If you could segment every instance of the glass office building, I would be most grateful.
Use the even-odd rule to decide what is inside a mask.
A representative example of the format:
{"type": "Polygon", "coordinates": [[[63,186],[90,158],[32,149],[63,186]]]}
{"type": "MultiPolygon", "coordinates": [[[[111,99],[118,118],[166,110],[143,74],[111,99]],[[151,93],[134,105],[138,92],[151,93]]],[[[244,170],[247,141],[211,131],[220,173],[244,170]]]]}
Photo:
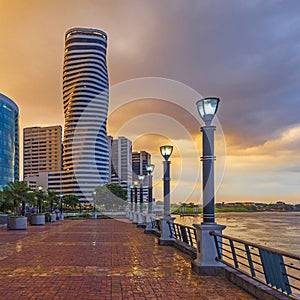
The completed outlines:
{"type": "Polygon", "coordinates": [[[0,190],[4,186],[11,181],[15,181],[19,180],[19,125],[18,121],[19,113],[18,106],[10,99],[4,95],[0,94],[0,156],[0,190]]]}

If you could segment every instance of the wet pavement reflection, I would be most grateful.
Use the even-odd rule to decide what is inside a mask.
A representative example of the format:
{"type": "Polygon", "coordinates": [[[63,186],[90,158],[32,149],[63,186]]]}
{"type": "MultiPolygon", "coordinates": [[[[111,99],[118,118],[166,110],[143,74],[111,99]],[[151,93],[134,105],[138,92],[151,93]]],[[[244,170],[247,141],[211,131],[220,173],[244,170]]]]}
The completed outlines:
{"type": "Polygon", "coordinates": [[[248,294],[231,283],[220,277],[201,277],[191,271],[191,258],[173,248],[166,246],[158,246],[156,237],[144,234],[142,229],[132,224],[121,221],[109,219],[105,220],[66,220],[37,227],[29,226],[26,231],[9,231],[4,228],[0,228],[0,299],[117,299],[247,299],[255,299],[248,294]]]}

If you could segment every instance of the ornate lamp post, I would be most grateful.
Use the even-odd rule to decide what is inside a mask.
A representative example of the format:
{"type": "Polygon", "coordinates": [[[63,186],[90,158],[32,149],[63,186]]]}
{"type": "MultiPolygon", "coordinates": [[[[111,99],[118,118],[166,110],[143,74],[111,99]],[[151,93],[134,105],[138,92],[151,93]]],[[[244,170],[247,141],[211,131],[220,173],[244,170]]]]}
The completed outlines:
{"type": "Polygon", "coordinates": [[[143,175],[138,175],[138,177],[140,185],[140,209],[138,217],[138,227],[145,227],[144,221],[143,210],[143,183],[145,176],[143,175]]]}
{"type": "Polygon", "coordinates": [[[132,221],[133,224],[137,224],[138,222],[138,191],[137,187],[138,185],[138,181],[134,181],[134,209],[132,221]]]}
{"type": "Polygon", "coordinates": [[[37,211],[38,213],[42,213],[42,198],[43,188],[42,186],[38,186],[38,190],[37,205],[37,211]]]}
{"type": "Polygon", "coordinates": [[[161,237],[159,240],[159,244],[162,245],[169,245],[172,240],[172,238],[170,238],[169,226],[167,222],[173,222],[174,218],[170,217],[171,212],[170,207],[170,163],[169,158],[171,155],[173,151],[173,146],[167,145],[160,147],[160,152],[164,159],[163,164],[164,171],[163,184],[164,207],[164,216],[161,220],[161,237]]]}
{"type": "Polygon", "coordinates": [[[147,165],[146,166],[146,170],[148,173],[148,214],[152,214],[153,210],[152,201],[153,203],[153,198],[152,193],[153,189],[152,184],[152,174],[154,170],[155,166],[154,164],[149,164],[147,165]]]}
{"type": "Polygon", "coordinates": [[[96,191],[93,191],[93,199],[94,203],[93,208],[93,218],[96,219],[97,219],[96,206],[96,191]]]}
{"type": "Polygon", "coordinates": [[[151,223],[153,215],[153,198],[152,193],[153,189],[152,184],[152,174],[155,167],[154,164],[150,164],[146,165],[146,170],[148,173],[148,210],[146,224],[146,228],[145,232],[150,231],[152,231],[152,223],[151,223]]]}
{"type": "Polygon", "coordinates": [[[134,199],[133,190],[134,186],[132,185],[130,185],[130,201],[129,216],[128,214],[129,220],[132,220],[133,218],[133,212],[134,208],[133,199],[134,199]]]}
{"type": "Polygon", "coordinates": [[[61,194],[60,195],[60,219],[63,220],[64,220],[63,207],[63,196],[65,195],[61,194]]]}
{"type": "Polygon", "coordinates": [[[214,132],[217,128],[211,124],[213,119],[217,111],[220,98],[210,97],[199,100],[196,104],[199,114],[205,125],[201,127],[202,137],[202,172],[203,180],[202,184],[203,196],[203,222],[200,224],[193,224],[196,228],[199,241],[197,252],[197,259],[192,263],[192,267],[197,273],[211,275],[215,274],[218,269],[222,264],[216,261],[217,253],[213,237],[208,233],[211,231],[215,231],[221,233],[225,226],[216,224],[215,221],[215,214],[214,207],[215,203],[214,196],[215,198],[214,183],[214,162],[215,158],[214,153],[214,132]]]}

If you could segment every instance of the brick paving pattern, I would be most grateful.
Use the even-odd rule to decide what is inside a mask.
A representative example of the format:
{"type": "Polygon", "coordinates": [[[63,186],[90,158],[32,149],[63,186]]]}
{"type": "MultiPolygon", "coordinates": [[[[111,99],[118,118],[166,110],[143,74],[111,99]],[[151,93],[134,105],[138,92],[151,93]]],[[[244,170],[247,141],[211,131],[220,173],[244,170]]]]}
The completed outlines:
{"type": "Polygon", "coordinates": [[[244,291],[222,278],[218,277],[201,277],[191,271],[190,258],[172,247],[157,245],[157,238],[152,235],[145,235],[142,230],[129,222],[108,219],[104,220],[66,220],[40,226],[29,226],[26,231],[10,231],[5,228],[0,227],[0,300],[51,299],[117,299],[139,300],[146,299],[206,299],[255,299],[244,291]]]}

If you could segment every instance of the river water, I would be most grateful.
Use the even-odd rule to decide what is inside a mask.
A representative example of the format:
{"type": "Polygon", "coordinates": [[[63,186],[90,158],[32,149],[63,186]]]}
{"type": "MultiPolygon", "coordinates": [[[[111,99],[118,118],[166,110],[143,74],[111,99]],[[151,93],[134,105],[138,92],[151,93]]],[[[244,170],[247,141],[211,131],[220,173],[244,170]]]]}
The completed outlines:
{"type": "MultiPolygon", "coordinates": [[[[239,238],[244,240],[291,253],[299,255],[300,253],[300,212],[254,212],[248,213],[242,212],[244,213],[216,213],[216,223],[227,226],[223,233],[230,236],[239,238]]],[[[193,217],[191,216],[185,216],[183,217],[176,215],[176,219],[174,222],[190,226],[193,224],[198,224],[202,222],[202,216],[193,217]]]]}

